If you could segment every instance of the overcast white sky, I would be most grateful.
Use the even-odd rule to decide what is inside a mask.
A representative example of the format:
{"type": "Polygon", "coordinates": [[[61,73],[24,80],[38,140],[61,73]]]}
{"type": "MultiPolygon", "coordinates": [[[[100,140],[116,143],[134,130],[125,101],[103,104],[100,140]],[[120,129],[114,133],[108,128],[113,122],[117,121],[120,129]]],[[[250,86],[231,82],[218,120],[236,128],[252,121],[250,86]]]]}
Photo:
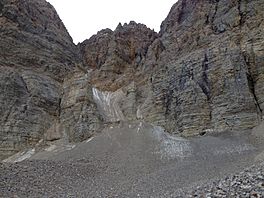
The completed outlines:
{"type": "Polygon", "coordinates": [[[142,23],[146,25],[150,28],[159,31],[160,25],[165,18],[169,12],[171,7],[178,0],[46,0],[49,2],[55,7],[60,17],[63,21],[69,32],[73,38],[75,43],[81,42],[86,39],[95,34],[102,29],[106,28],[115,29],[119,22],[124,23],[133,20],[138,23],[142,23]]]}

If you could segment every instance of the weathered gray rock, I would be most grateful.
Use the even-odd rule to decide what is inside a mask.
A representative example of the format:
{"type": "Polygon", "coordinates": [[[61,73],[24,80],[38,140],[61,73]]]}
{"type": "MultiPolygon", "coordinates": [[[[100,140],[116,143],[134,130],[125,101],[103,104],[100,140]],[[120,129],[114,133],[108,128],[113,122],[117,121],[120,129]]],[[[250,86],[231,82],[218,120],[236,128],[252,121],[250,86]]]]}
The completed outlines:
{"type": "Polygon", "coordinates": [[[0,2],[0,41],[0,107],[0,157],[2,158],[27,147],[34,146],[40,139],[53,140],[57,139],[61,137],[61,132],[58,131],[60,127],[56,126],[60,123],[61,105],[61,100],[63,96],[63,88],[62,84],[66,75],[71,72],[79,60],[78,51],[66,29],[52,6],[44,0],[4,0],[0,2]]]}
{"type": "Polygon", "coordinates": [[[142,119],[151,123],[162,126],[172,133],[180,133],[186,136],[215,132],[250,129],[258,125],[263,118],[264,100],[264,22],[264,2],[257,0],[250,1],[242,0],[193,1],[189,0],[179,0],[172,8],[169,14],[162,24],[159,35],[144,25],[132,22],[123,25],[119,24],[114,31],[107,29],[103,30],[77,46],[73,44],[72,39],[52,6],[44,0],[2,0],[0,4],[0,111],[0,156],[8,155],[35,144],[40,140],[53,141],[65,137],[70,141],[81,141],[88,138],[99,130],[107,120],[94,101],[92,87],[96,88],[103,93],[110,93],[113,97],[119,91],[123,97],[113,100],[123,116],[122,120],[142,119]]]}
{"type": "Polygon", "coordinates": [[[193,197],[207,197],[205,198],[214,197],[254,197],[259,198],[264,196],[263,188],[264,184],[263,182],[264,178],[263,171],[263,162],[250,167],[243,171],[239,173],[233,174],[227,177],[217,180],[194,186],[188,189],[180,190],[176,193],[173,194],[169,197],[176,197],[174,196],[182,197],[182,196],[190,198],[193,197]]]}
{"type": "Polygon", "coordinates": [[[6,67],[1,67],[0,87],[1,91],[0,93],[1,108],[0,112],[1,116],[0,126],[0,155],[3,156],[9,155],[25,147],[36,144],[42,138],[44,133],[54,121],[59,114],[59,105],[60,91],[57,83],[49,77],[29,71],[21,71],[19,72],[12,68],[6,67]]]}
{"type": "Polygon", "coordinates": [[[100,129],[102,120],[97,110],[97,107],[93,99],[93,95],[90,83],[90,77],[88,73],[84,73],[78,69],[69,74],[65,80],[63,86],[63,95],[60,107],[61,108],[60,121],[62,128],[63,132],[68,135],[70,141],[77,142],[82,141],[90,137],[100,129]]]}
{"type": "Polygon", "coordinates": [[[262,116],[263,102],[264,46],[262,41],[264,37],[263,26],[263,15],[264,1],[258,1],[204,1],[179,0],[172,8],[168,16],[162,24],[158,41],[163,50],[157,50],[157,45],[154,41],[155,47],[150,46],[146,66],[156,68],[151,77],[151,94],[155,103],[161,111],[146,112],[145,114],[155,114],[148,120],[152,122],[159,121],[169,131],[186,135],[193,135],[205,132],[217,132],[229,130],[239,130],[252,128],[258,124],[262,116]],[[165,117],[162,122],[160,114],[165,117]],[[157,60],[155,53],[159,54],[157,60]]]}
{"type": "Polygon", "coordinates": [[[92,69],[92,84],[102,90],[114,91],[126,87],[134,81],[134,94],[130,99],[124,98],[120,106],[127,119],[133,119],[130,114],[132,108],[138,118],[165,127],[169,132],[180,133],[187,136],[201,134],[208,132],[215,132],[250,129],[257,125],[262,120],[263,99],[264,47],[262,41],[264,37],[263,28],[263,1],[227,1],[223,0],[215,1],[201,1],[179,0],[172,8],[168,16],[162,24],[159,36],[139,24],[132,23],[123,26],[119,25],[115,31],[104,30],[95,35],[90,39],[81,44],[80,47],[85,67],[92,69]],[[148,34],[149,38],[143,37],[148,34]]]}
{"type": "Polygon", "coordinates": [[[2,3],[0,17],[0,28],[1,42],[0,40],[1,49],[0,54],[1,58],[0,63],[3,66],[7,66],[22,69],[22,68],[39,71],[53,76],[53,78],[60,80],[74,65],[78,59],[78,54],[70,36],[55,10],[51,5],[44,0],[36,1],[38,0],[3,0],[2,3]]]}
{"type": "Polygon", "coordinates": [[[142,24],[138,24],[132,21],[128,24],[120,25],[113,31],[106,29],[101,31],[79,45],[80,50],[83,61],[84,67],[93,70],[93,75],[91,75],[91,83],[96,87],[106,91],[115,91],[120,88],[129,85],[136,77],[137,70],[142,67],[149,45],[157,38],[157,34],[142,24]]]}

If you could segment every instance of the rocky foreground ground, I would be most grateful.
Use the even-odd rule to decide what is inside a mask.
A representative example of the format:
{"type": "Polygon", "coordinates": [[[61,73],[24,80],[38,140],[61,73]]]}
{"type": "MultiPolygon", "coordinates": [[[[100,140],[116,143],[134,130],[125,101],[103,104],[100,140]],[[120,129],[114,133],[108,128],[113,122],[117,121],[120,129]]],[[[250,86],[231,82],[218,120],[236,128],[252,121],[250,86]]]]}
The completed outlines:
{"type": "MultiPolygon", "coordinates": [[[[74,164],[46,161],[29,161],[27,162],[12,164],[0,164],[1,175],[0,176],[0,197],[87,197],[87,193],[80,191],[83,189],[83,185],[90,185],[77,182],[81,180],[86,177],[95,177],[96,172],[93,166],[86,166],[85,172],[78,172],[84,167],[75,167],[74,164]],[[79,177],[70,177],[75,176],[79,175],[79,177]]],[[[228,197],[259,198],[264,197],[264,164],[263,162],[246,169],[239,173],[231,175],[222,179],[208,182],[200,185],[179,190],[175,189],[175,193],[155,196],[155,194],[149,197],[199,197],[203,198],[216,197],[228,197]]],[[[120,197],[115,195],[115,192],[106,192],[105,196],[100,195],[100,192],[97,197],[120,197]]],[[[102,168],[107,168],[102,164],[97,164],[102,168]]],[[[142,196],[138,193],[138,197],[147,197],[146,195],[142,196]]]]}
{"type": "Polygon", "coordinates": [[[81,143],[67,147],[60,148],[53,145],[40,152],[36,153],[29,159],[18,163],[0,163],[0,196],[5,198],[14,197],[119,197],[165,197],[209,197],[264,197],[264,171],[263,150],[261,142],[250,141],[251,136],[247,133],[231,134],[223,134],[216,136],[208,136],[185,139],[165,133],[157,127],[142,123],[133,123],[114,127],[105,130],[101,134],[81,143]]]}
{"type": "Polygon", "coordinates": [[[255,198],[259,198],[264,197],[264,162],[253,166],[239,173],[226,177],[222,179],[213,181],[200,185],[198,185],[192,188],[183,190],[177,194],[175,194],[171,197],[204,197],[208,198],[213,197],[239,197],[248,198],[250,197],[255,198]]]}

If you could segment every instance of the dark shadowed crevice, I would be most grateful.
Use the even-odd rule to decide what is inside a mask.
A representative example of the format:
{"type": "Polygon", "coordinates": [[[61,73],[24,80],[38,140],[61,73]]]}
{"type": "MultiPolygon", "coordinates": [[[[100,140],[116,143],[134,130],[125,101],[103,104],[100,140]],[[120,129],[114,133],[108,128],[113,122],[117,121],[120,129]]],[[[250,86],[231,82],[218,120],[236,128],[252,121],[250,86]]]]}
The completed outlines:
{"type": "Polygon", "coordinates": [[[27,84],[22,76],[21,77],[21,81],[24,86],[25,89],[28,94],[31,94],[28,88],[27,84]]]}
{"type": "Polygon", "coordinates": [[[242,10],[242,0],[238,0],[238,9],[240,18],[239,21],[239,25],[241,28],[243,24],[244,24],[246,20],[245,21],[246,18],[244,12],[242,10]]]}
{"type": "Polygon", "coordinates": [[[247,78],[249,89],[254,98],[254,101],[257,108],[258,112],[262,115],[263,112],[258,101],[258,99],[255,92],[255,82],[251,74],[249,73],[247,73],[247,78]]]}
{"type": "MultiPolygon", "coordinates": [[[[208,123],[211,123],[212,119],[212,114],[211,97],[211,89],[209,80],[207,72],[208,72],[209,66],[209,61],[207,53],[205,53],[204,56],[204,58],[202,62],[202,73],[201,78],[197,83],[205,95],[207,100],[209,115],[208,115],[210,122],[208,123]]],[[[206,132],[201,132],[200,135],[202,136],[206,134],[206,132]]]]}
{"type": "Polygon", "coordinates": [[[208,66],[209,68],[208,61],[209,63],[208,58],[206,53],[203,61],[202,64],[202,72],[201,79],[197,82],[199,86],[202,90],[203,92],[206,96],[208,101],[210,101],[210,95],[211,95],[209,79],[207,74],[208,66]]]}
{"type": "Polygon", "coordinates": [[[169,89],[165,94],[164,100],[165,106],[165,115],[169,115],[171,111],[171,104],[173,100],[173,90],[169,89]]]}
{"type": "Polygon", "coordinates": [[[263,110],[261,108],[259,103],[258,98],[255,92],[255,85],[256,83],[252,74],[251,69],[249,58],[247,54],[242,54],[245,64],[247,65],[248,71],[246,74],[247,76],[247,81],[250,93],[251,93],[254,99],[255,104],[257,109],[257,112],[261,115],[263,114],[263,110]]]}
{"type": "Polygon", "coordinates": [[[198,134],[201,136],[205,136],[207,134],[205,133],[207,132],[203,131],[198,134]]]}
{"type": "Polygon", "coordinates": [[[178,23],[181,24],[183,22],[185,13],[186,4],[186,0],[183,0],[181,6],[182,6],[178,17],[178,23]]]}
{"type": "Polygon", "coordinates": [[[217,13],[218,9],[219,0],[217,0],[213,2],[215,5],[214,11],[211,22],[213,23],[217,13]]]}
{"type": "Polygon", "coordinates": [[[210,21],[209,20],[209,15],[206,15],[206,18],[205,25],[208,25],[210,21]]]}
{"type": "Polygon", "coordinates": [[[0,15],[2,15],[3,10],[4,6],[0,1],[0,15]]]}
{"type": "Polygon", "coordinates": [[[166,49],[161,40],[159,40],[155,50],[155,57],[156,61],[160,58],[160,54],[165,50],[166,50],[166,49]]]}
{"type": "Polygon", "coordinates": [[[62,108],[61,109],[62,102],[62,98],[59,98],[58,111],[58,116],[60,119],[62,108]]]}

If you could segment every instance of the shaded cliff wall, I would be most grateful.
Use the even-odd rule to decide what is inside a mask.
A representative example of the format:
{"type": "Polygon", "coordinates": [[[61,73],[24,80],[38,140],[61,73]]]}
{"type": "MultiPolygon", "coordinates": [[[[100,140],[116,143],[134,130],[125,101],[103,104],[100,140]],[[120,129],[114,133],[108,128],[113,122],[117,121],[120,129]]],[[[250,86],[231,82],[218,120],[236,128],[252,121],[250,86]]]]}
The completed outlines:
{"type": "MultiPolygon", "coordinates": [[[[66,29],[53,7],[44,0],[2,0],[0,3],[0,101],[0,155],[5,156],[9,155],[17,151],[35,144],[45,136],[50,140],[61,138],[61,134],[64,130],[71,136],[73,130],[61,125],[61,122],[65,123],[70,116],[62,115],[67,111],[71,115],[74,110],[65,105],[65,100],[68,100],[64,90],[69,91],[67,86],[70,82],[63,80],[70,78],[69,75],[78,69],[75,65],[80,62],[78,51],[66,29]]],[[[77,135],[79,139],[88,135],[77,135]]],[[[76,140],[73,135],[71,139],[76,140]]],[[[78,132],[82,130],[75,129],[78,132]]]]}

